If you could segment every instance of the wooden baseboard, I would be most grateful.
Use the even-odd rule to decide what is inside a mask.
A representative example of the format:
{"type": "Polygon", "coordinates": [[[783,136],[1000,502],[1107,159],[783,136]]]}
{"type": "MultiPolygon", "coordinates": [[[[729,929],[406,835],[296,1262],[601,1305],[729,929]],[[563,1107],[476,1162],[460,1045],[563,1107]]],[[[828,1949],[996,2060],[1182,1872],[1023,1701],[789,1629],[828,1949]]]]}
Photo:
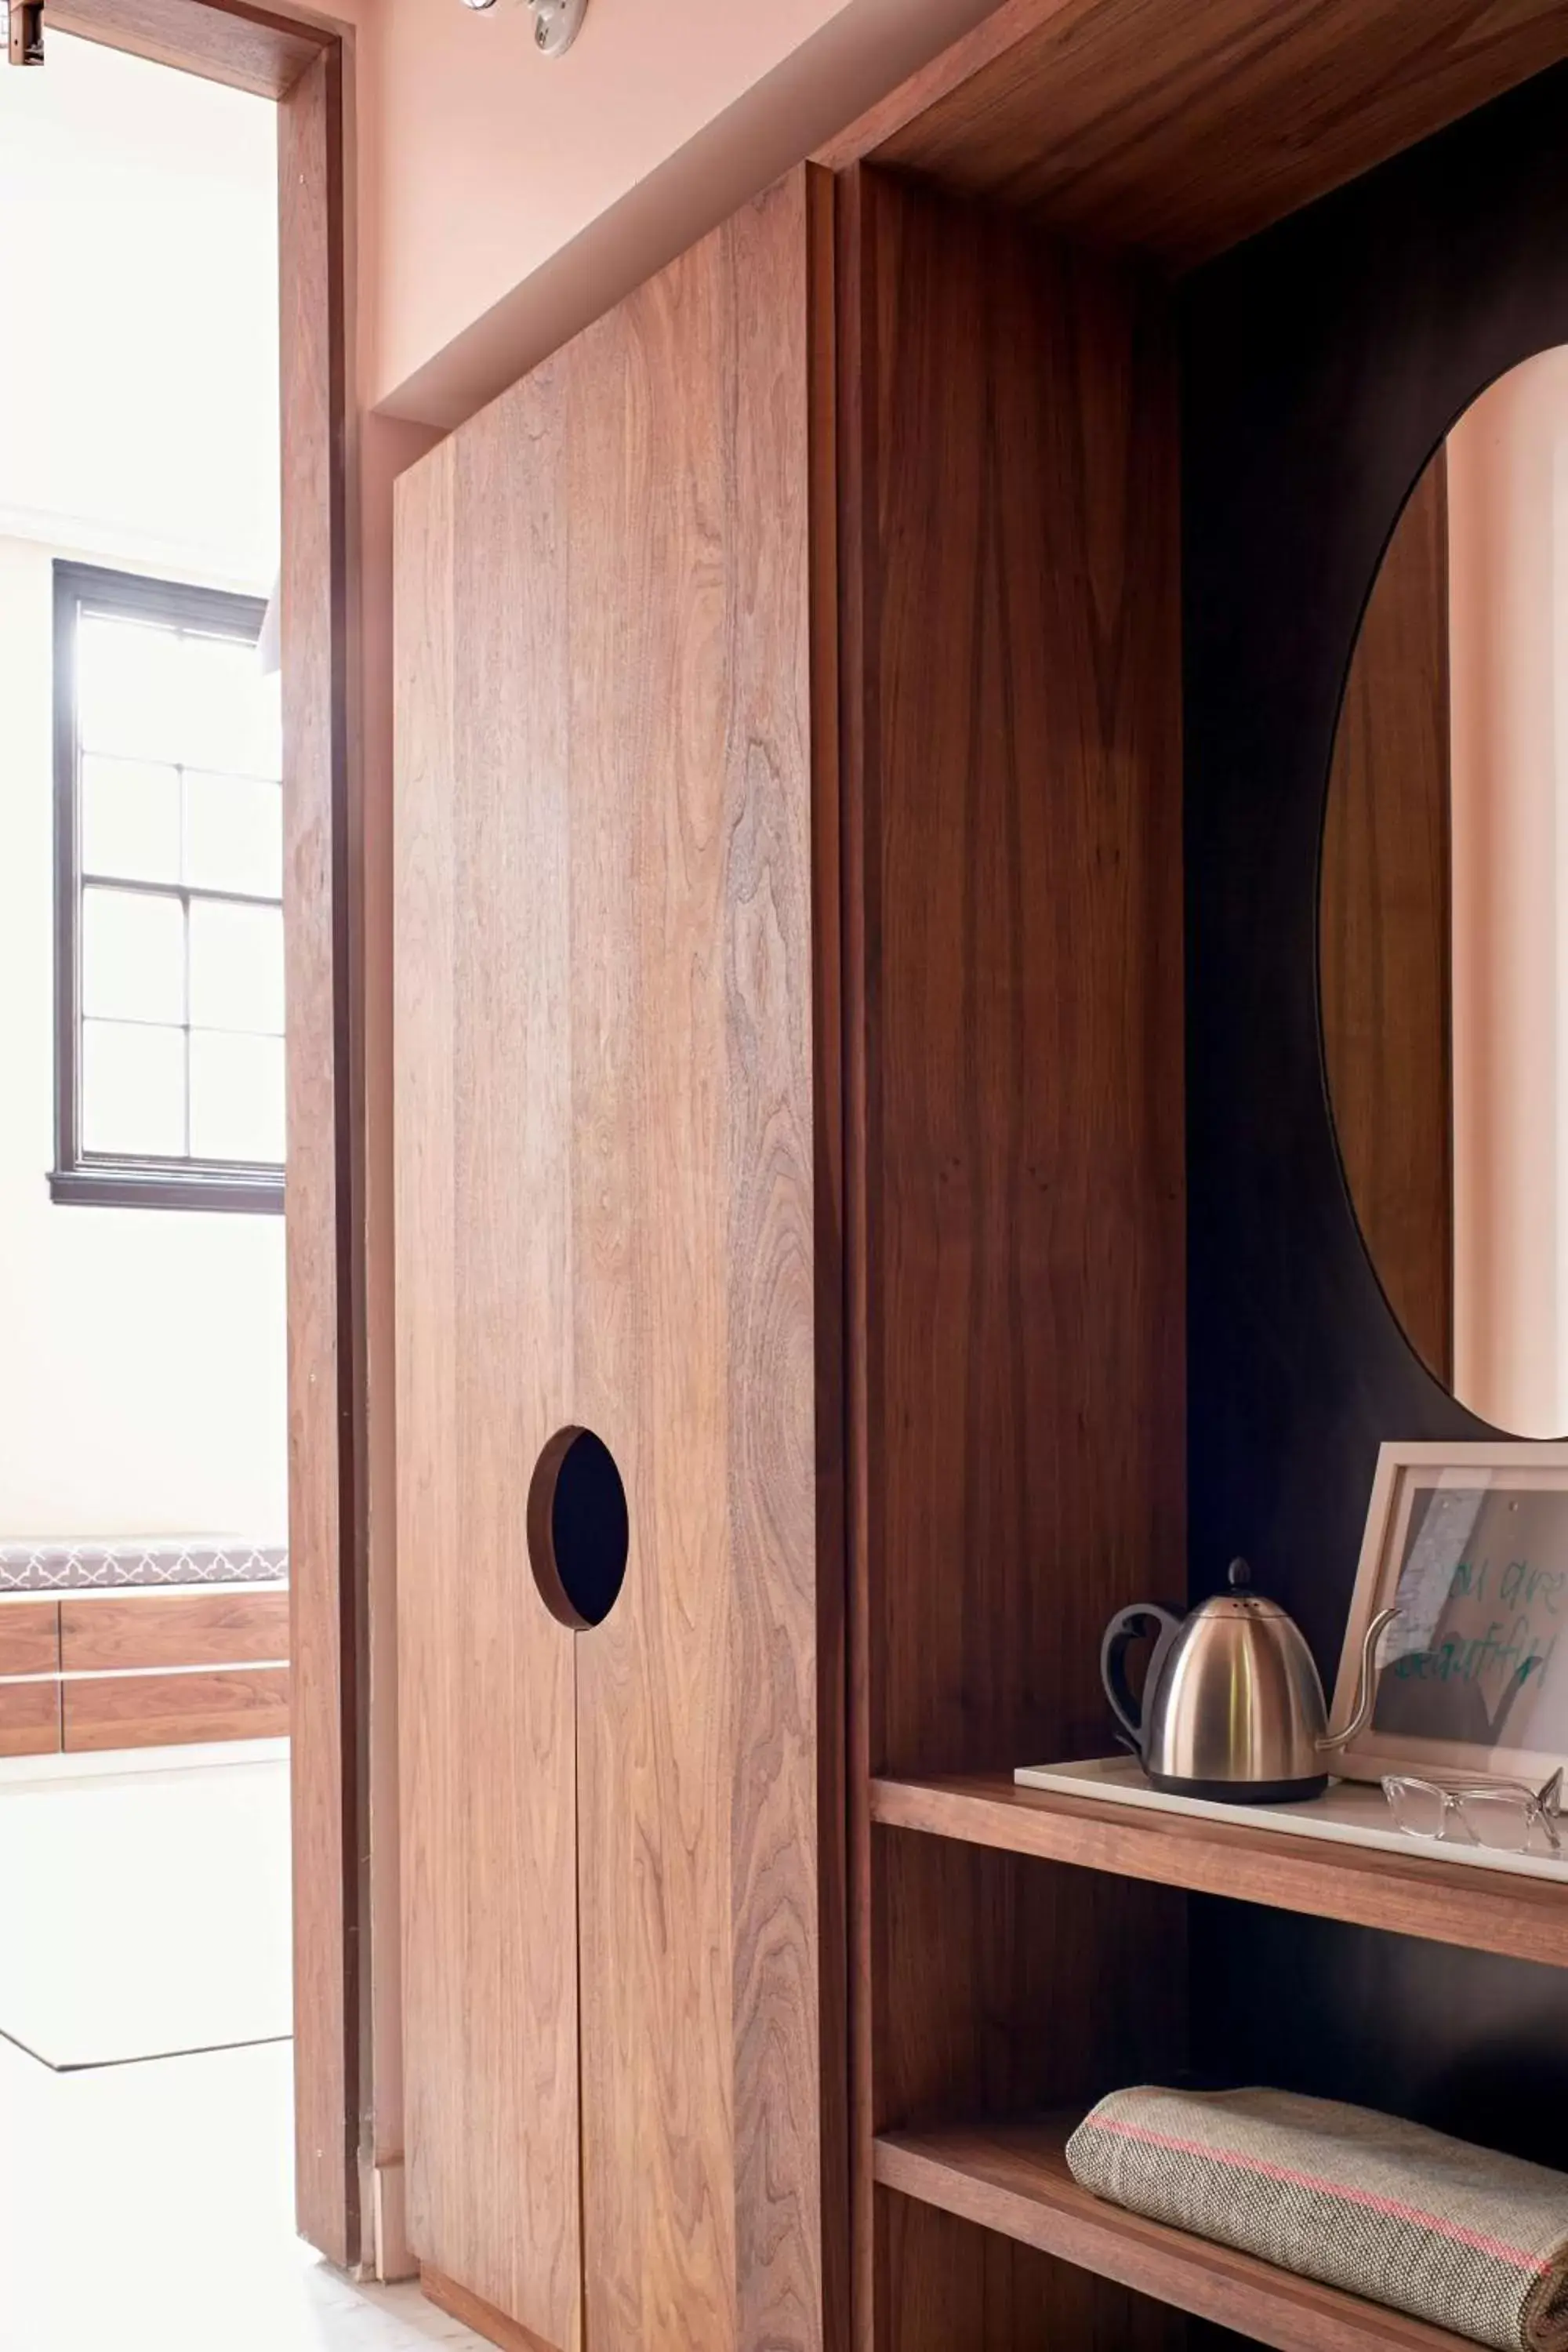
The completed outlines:
{"type": "Polygon", "coordinates": [[[419,2266],[420,2290],[431,2303],[506,2352],[563,2352],[563,2347],[554,2347],[429,2265],[419,2266]]]}

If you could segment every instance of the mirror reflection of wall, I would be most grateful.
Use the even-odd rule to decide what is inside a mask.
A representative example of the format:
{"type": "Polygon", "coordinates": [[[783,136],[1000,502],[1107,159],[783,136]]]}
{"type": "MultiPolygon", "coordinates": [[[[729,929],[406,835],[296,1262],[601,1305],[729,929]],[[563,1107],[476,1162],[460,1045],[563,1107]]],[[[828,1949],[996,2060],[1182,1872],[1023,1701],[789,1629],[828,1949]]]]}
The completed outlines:
{"type": "Polygon", "coordinates": [[[1319,948],[1325,1064],[1345,1173],[1371,1256],[1411,1342],[1461,1402],[1496,1427],[1526,1436],[1568,1430],[1568,347],[1542,353],[1511,371],[1475,401],[1420,478],[1388,544],[1352,656],[1332,756],[1323,845],[1319,948]]]}

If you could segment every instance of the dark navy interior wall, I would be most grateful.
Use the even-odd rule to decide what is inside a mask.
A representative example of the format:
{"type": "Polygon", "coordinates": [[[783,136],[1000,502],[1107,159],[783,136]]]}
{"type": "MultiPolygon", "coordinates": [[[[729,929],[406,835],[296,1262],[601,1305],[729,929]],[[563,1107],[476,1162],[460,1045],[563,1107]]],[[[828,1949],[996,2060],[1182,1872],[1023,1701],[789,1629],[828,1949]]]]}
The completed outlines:
{"type": "MultiPolygon", "coordinates": [[[[1325,793],[1337,708],[1363,606],[1405,496],[1451,424],[1490,381],[1534,352],[1568,340],[1568,68],[1555,70],[1194,275],[1183,302],[1188,1067],[1190,1598],[1218,1589],[1236,1552],[1302,1623],[1331,1689],[1379,1441],[1488,1434],[1433,1379],[1404,1339],[1363,1246],[1339,1163],[1323,1082],[1317,992],[1317,885],[1325,793]]],[[[1510,1963],[1194,1904],[1195,2049],[1212,2067],[1338,2093],[1507,2137],[1473,2087],[1504,2064],[1522,2004],[1542,2063],[1568,2058],[1568,1992],[1510,1963]]]]}

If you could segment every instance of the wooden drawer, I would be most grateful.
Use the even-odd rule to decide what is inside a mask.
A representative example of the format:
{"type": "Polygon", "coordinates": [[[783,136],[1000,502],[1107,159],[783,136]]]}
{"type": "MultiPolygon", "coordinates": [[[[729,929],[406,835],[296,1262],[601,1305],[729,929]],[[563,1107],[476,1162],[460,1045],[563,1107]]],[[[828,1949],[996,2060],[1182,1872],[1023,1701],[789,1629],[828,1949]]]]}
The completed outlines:
{"type": "Polygon", "coordinates": [[[60,1684],[54,1680],[34,1682],[0,1683],[0,1757],[26,1756],[57,1752],[61,1746],[60,1684]]]}
{"type": "Polygon", "coordinates": [[[63,1746],[71,1752],[284,1736],[289,1728],[289,1676],[288,1667],[263,1667],[210,1673],[150,1674],[67,1681],[63,1685],[63,1746]]]}
{"type": "Polygon", "coordinates": [[[57,1673],[59,1663],[59,1603],[56,1599],[0,1600],[0,1677],[57,1673]]]}
{"type": "Polygon", "coordinates": [[[287,1586],[173,1591],[161,1590],[71,1596],[61,1601],[60,1661],[67,1674],[179,1666],[226,1666],[286,1660],[289,1654],[289,1595],[287,1586]]]}

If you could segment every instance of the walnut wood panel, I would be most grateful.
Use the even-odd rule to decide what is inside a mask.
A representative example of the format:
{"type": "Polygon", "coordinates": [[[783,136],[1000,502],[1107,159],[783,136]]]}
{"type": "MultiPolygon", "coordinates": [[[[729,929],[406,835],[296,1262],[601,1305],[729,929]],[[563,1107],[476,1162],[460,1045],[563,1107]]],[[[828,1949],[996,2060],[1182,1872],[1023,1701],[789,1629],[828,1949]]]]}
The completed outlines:
{"type": "MultiPolygon", "coordinates": [[[[1026,1958],[1034,1947],[1062,1961],[1051,2002],[1127,2018],[1143,1963],[1111,1914],[1058,1934],[1066,1889],[1011,1864],[978,1870],[870,1846],[863,1774],[1003,1766],[1099,1736],[1098,1641],[1107,1615],[1183,1559],[1183,1232],[1179,705],[1174,411],[1169,319],[1153,284],[912,184],[862,171],[846,191],[840,310],[845,459],[846,929],[849,1318],[866,1339],[853,1356],[849,1413],[857,1822],[860,2339],[872,2297],[869,2133],[896,2120],[921,2066],[957,2100],[987,2096],[949,1992],[1005,2000],[1007,2033],[1044,1993],[1026,1958]]],[[[962,2275],[937,2268],[928,2290],[877,2315],[879,2346],[994,2345],[962,2275]]],[[[1181,1920],[1163,1917],[1163,1984],[1180,2002],[1181,1920]]]]}
{"type": "Polygon", "coordinates": [[[61,1747],[60,1684],[52,1680],[0,1684],[0,1756],[21,1756],[55,1752],[61,1747]]]}
{"type": "Polygon", "coordinates": [[[261,1591],[223,1590],[197,1592],[153,1592],[68,1598],[59,1603],[59,1663],[67,1674],[165,1667],[216,1666],[279,1662],[288,1658],[289,1596],[283,1587],[261,1591]]]}
{"type": "Polygon", "coordinates": [[[1142,0],[1005,0],[1005,4],[827,147],[819,160],[837,165],[871,157],[1032,214],[1055,229],[1101,244],[1140,248],[1184,267],[1225,249],[1555,62],[1568,52],[1568,13],[1552,0],[1200,0],[1151,6],[1142,0]]]}
{"type": "Polygon", "coordinates": [[[545,1441],[571,1412],[570,1111],[562,1049],[568,910],[561,839],[568,611],[555,589],[567,541],[560,463],[568,358],[547,364],[399,483],[397,544],[395,945],[400,1727],[406,2139],[410,2242],[423,2262],[561,2352],[581,2342],[574,1636],[548,1612],[530,1573],[524,1527],[530,1475],[545,1441]]]}
{"type": "Polygon", "coordinates": [[[813,618],[831,631],[831,562],[811,562],[811,205],[802,173],[712,236],[477,418],[402,484],[399,545],[398,955],[401,1592],[411,2231],[423,2260],[544,2342],[630,2352],[679,2333],[704,2352],[825,2345],[824,2137],[820,1843],[836,1852],[837,1800],[820,1823],[819,1675],[835,1667],[833,1561],[820,1556],[815,1305],[820,1284],[814,1187],[833,1193],[833,1150],[819,1148],[813,1089],[832,1097],[831,1017],[814,1065],[814,882],[811,713],[813,618]],[[574,1638],[545,1613],[522,1554],[527,1481],[547,1442],[565,1424],[592,1426],[613,1450],[628,1493],[633,1545],[624,1594],[604,1626],[574,1638]],[[546,2245],[518,2225],[552,2204],[561,2228],[546,2245]],[[575,2311],[579,2163],[586,2310],[575,2311]]]}
{"type": "Polygon", "coordinates": [[[66,1682],[60,1685],[64,1749],[74,1752],[277,1737],[289,1732],[289,1673],[288,1667],[258,1667],[226,1671],[96,1676],[66,1682]]]}
{"type": "Polygon", "coordinates": [[[1324,1052],[1336,1136],[1359,1223],[1390,1304],[1412,1343],[1445,1385],[1452,1380],[1454,1283],[1448,604],[1447,459],[1441,449],[1422,475],[1392,537],[1362,622],[1336,731],[1324,825],[1320,912],[1320,963],[1324,1052]]]}
{"type": "Polygon", "coordinates": [[[60,1664],[60,1603],[51,1599],[0,1601],[0,1676],[56,1674],[60,1664]]]}
{"type": "Polygon", "coordinates": [[[296,2212],[300,2233],[342,2265],[359,2260],[360,1972],[370,1956],[358,1933],[361,1831],[357,1662],[363,1614],[364,1517],[359,1442],[363,1415],[362,1229],[359,1218],[347,720],[342,58],[334,42],[293,83],[279,110],[282,530],[280,595],[283,686],[285,953],[289,1025],[287,1250],[290,1598],[296,2212]]]}
{"type": "Polygon", "coordinates": [[[1560,1967],[1568,1966],[1568,1891],[1552,1881],[1486,1870],[1465,1870],[1422,1856],[1311,1840],[1296,1834],[1173,1814],[1141,1815],[1126,1807],[1047,1793],[983,1774],[970,1779],[877,1781],[872,1790],[872,1816],[879,1823],[1210,1894],[1560,1967]]]}
{"type": "Polygon", "coordinates": [[[1185,2340],[1184,2323],[1170,2310],[1089,2270],[1053,2259],[1017,2239],[956,2217],[940,2207],[873,2186],[879,2304],[889,2341],[930,2352],[952,2352],[983,2345],[988,2352],[1041,2352],[1044,2347],[1104,2347],[1104,2352],[1165,2352],[1185,2340]]]}
{"type": "Polygon", "coordinates": [[[338,38],[331,27],[236,0],[48,0],[47,26],[273,99],[281,99],[338,38]]]}
{"type": "MultiPolygon", "coordinates": [[[[1070,2122],[1056,2119],[1011,2126],[956,2126],[931,2134],[891,2136],[878,2141],[875,2177],[884,2187],[1119,2283],[1120,2288],[1159,2299],[1281,2352],[1457,2352],[1464,2340],[1442,2329],[1109,2204],[1073,2180],[1064,2156],[1070,2122]]],[[[1117,2333],[1117,2345],[1140,2339],[1117,2333]]]]}
{"type": "Polygon", "coordinates": [[[825,2352],[848,2352],[852,2313],[851,2160],[848,2103],[850,2028],[847,1762],[847,1622],[845,1445],[844,1057],[842,963],[842,810],[840,795],[840,629],[834,189],[825,173],[807,171],[809,346],[809,482],[814,1013],[814,1235],[816,1356],[817,1854],[820,2190],[825,2352]]]}
{"type": "MultiPolygon", "coordinates": [[[[879,2115],[907,2127],[948,2124],[972,2116],[1011,2116],[1060,2103],[1080,2107],[1126,2081],[1171,2079],[1185,2062],[1185,1896],[1169,1889],[1063,1869],[951,1841],[877,1834],[876,2101],[879,2115]]],[[[1030,2352],[1042,2342],[1113,2344],[1131,2352],[1160,2352],[1181,2335],[1170,2313],[1114,2294],[1100,2279],[879,2198],[872,2225],[876,2341],[899,2352],[949,2352],[956,2342],[994,2352],[1030,2352]]]]}
{"type": "Polygon", "coordinates": [[[580,1888],[586,2336],[595,2352],[632,2352],[677,2338],[706,2352],[803,2352],[837,2338],[826,2301],[824,2087],[823,1848],[839,1836],[820,1789],[819,1592],[838,1572],[818,1551],[815,1305],[818,1271],[816,1102],[837,1086],[832,1036],[814,1038],[812,663],[812,497],[813,243],[806,173],[797,173],[637,293],[574,346],[565,370],[570,564],[542,589],[566,604],[573,637],[570,761],[562,771],[561,863],[539,866],[518,919],[538,928],[563,866],[571,914],[569,1094],[552,1139],[572,1188],[573,1333],[558,1416],[597,1428],[617,1458],[630,1499],[632,1549],[625,1592],[605,1624],[578,1643],[580,1888]]]}

